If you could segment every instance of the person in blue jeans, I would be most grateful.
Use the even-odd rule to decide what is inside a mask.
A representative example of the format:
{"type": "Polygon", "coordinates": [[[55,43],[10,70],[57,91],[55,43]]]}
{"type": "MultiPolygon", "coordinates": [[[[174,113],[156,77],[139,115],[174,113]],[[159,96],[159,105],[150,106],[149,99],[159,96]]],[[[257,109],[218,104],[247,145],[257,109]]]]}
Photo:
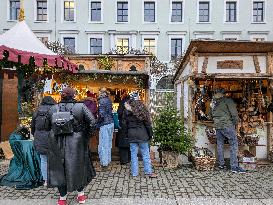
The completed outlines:
{"type": "Polygon", "coordinates": [[[112,103],[109,97],[109,93],[106,88],[102,88],[99,92],[99,97],[98,104],[99,102],[98,109],[98,121],[97,121],[99,128],[99,139],[98,152],[100,160],[100,164],[101,164],[103,170],[106,170],[111,161],[111,157],[112,143],[114,128],[114,123],[112,111],[112,103]]]}
{"type": "Polygon", "coordinates": [[[128,141],[130,143],[131,159],[131,173],[134,177],[138,176],[138,152],[140,148],[142,156],[144,167],[145,176],[147,174],[150,178],[154,178],[158,176],[153,172],[150,156],[149,142],[153,135],[150,117],[148,110],[145,106],[142,101],[139,100],[139,95],[136,91],[130,95],[130,100],[126,101],[124,105],[126,110],[126,114],[123,126],[127,129],[128,141]]]}
{"type": "Polygon", "coordinates": [[[43,178],[45,187],[47,184],[47,161],[48,143],[48,139],[50,132],[51,129],[49,125],[50,123],[48,118],[50,110],[55,104],[57,104],[55,100],[51,97],[49,96],[45,96],[42,100],[41,104],[38,108],[36,112],[33,114],[31,126],[31,131],[34,137],[34,146],[36,150],[40,155],[41,163],[41,171],[43,178]]]}
{"type": "Polygon", "coordinates": [[[229,141],[230,147],[230,165],[232,173],[245,173],[246,171],[240,167],[239,168],[237,155],[238,153],[238,146],[237,135],[235,127],[237,124],[239,119],[237,110],[236,105],[233,100],[224,96],[224,89],[220,88],[216,90],[211,105],[211,114],[214,122],[214,126],[216,130],[217,144],[217,149],[219,166],[220,170],[225,168],[224,153],[224,141],[226,137],[229,141]]]}

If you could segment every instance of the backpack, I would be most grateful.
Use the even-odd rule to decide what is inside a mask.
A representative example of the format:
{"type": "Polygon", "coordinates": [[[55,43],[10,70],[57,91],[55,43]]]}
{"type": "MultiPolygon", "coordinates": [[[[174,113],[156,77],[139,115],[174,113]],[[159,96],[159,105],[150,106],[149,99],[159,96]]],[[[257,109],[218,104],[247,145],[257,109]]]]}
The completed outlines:
{"type": "Polygon", "coordinates": [[[35,129],[39,131],[40,130],[44,130],[49,129],[49,122],[48,115],[51,108],[51,107],[42,106],[38,108],[37,113],[37,114],[34,120],[35,120],[35,129]]]}
{"type": "Polygon", "coordinates": [[[59,104],[57,112],[53,113],[52,116],[52,128],[54,135],[61,135],[72,134],[74,131],[74,124],[75,120],[72,110],[75,104],[74,103],[70,110],[67,110],[66,106],[62,106],[66,109],[63,111],[61,111],[61,107],[59,104]]]}

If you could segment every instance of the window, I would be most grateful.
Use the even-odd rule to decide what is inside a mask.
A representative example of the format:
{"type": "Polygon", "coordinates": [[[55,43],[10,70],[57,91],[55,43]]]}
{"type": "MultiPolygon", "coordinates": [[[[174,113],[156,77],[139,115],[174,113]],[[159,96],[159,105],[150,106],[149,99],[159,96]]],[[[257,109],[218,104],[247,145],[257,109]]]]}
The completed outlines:
{"type": "Polygon", "coordinates": [[[73,37],[65,37],[63,38],[64,42],[64,46],[70,50],[68,51],[72,51],[70,52],[75,53],[76,48],[75,47],[75,38],[73,37]]]}
{"type": "Polygon", "coordinates": [[[258,1],[257,2],[253,2],[253,22],[264,22],[264,2],[258,1]]]}
{"type": "Polygon", "coordinates": [[[155,2],[144,2],[144,22],[155,22],[155,2]]]}
{"type": "Polygon", "coordinates": [[[235,41],[239,39],[235,38],[226,38],[223,40],[230,41],[235,41]]]}
{"type": "Polygon", "coordinates": [[[37,21],[47,21],[47,0],[37,0],[37,21]]]}
{"type": "Polygon", "coordinates": [[[210,14],[209,5],[210,7],[210,2],[199,2],[199,22],[208,22],[210,21],[210,17],[209,12],[210,14]]]}
{"type": "Polygon", "coordinates": [[[129,39],[127,38],[118,38],[117,41],[117,45],[116,45],[118,53],[124,54],[128,53],[129,49],[129,39]]]}
{"type": "Polygon", "coordinates": [[[179,1],[181,2],[172,2],[172,11],[171,22],[182,22],[183,5],[183,2],[179,1]]]}
{"type": "Polygon", "coordinates": [[[237,2],[231,1],[230,2],[226,2],[226,22],[237,22],[237,2]]]}
{"type": "Polygon", "coordinates": [[[171,41],[171,59],[174,59],[182,54],[182,45],[183,39],[179,38],[172,38],[171,41]]]}
{"type": "Polygon", "coordinates": [[[128,22],[128,2],[117,2],[117,22],[128,22]]]}
{"type": "Polygon", "coordinates": [[[10,6],[9,4],[10,8],[8,9],[10,9],[10,13],[9,20],[18,20],[20,7],[20,0],[10,0],[10,6]]]}
{"type": "Polygon", "coordinates": [[[93,2],[92,0],[91,5],[91,15],[90,19],[91,18],[90,20],[93,22],[100,22],[102,20],[101,17],[101,2],[93,2]]]}
{"type": "Polygon", "coordinates": [[[64,21],[74,21],[75,19],[75,2],[73,1],[64,1],[64,21]]]}
{"type": "Polygon", "coordinates": [[[251,40],[256,41],[265,41],[265,38],[254,38],[251,40]]]}
{"type": "Polygon", "coordinates": [[[42,43],[46,44],[48,41],[49,40],[48,37],[38,37],[38,38],[42,43]]]}
{"type": "Polygon", "coordinates": [[[148,52],[155,55],[156,53],[156,42],[154,38],[145,38],[144,40],[144,44],[143,49],[148,52]]]}
{"type": "Polygon", "coordinates": [[[90,54],[101,54],[102,52],[102,39],[100,38],[90,38],[90,54]]]}

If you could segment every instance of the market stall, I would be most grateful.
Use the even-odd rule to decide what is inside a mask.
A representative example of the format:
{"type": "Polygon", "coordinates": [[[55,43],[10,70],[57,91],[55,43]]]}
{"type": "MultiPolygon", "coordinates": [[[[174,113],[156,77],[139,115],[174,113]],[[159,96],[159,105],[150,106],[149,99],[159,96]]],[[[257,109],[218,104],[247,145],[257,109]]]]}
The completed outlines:
{"type": "MultiPolygon", "coordinates": [[[[137,90],[141,98],[148,106],[149,102],[149,93],[148,84],[149,78],[148,74],[149,70],[149,55],[108,55],[107,58],[111,58],[111,67],[108,68],[99,66],[99,61],[102,57],[97,55],[77,55],[69,57],[70,61],[76,64],[80,67],[84,67],[84,69],[73,75],[60,74],[47,82],[44,91],[44,95],[51,95],[56,101],[60,101],[60,92],[63,88],[63,87],[68,85],[76,89],[77,93],[76,99],[83,102],[87,96],[88,91],[98,98],[99,89],[103,87],[107,88],[110,93],[110,97],[113,104],[113,112],[115,113],[123,96],[137,90]]],[[[98,136],[90,140],[92,151],[96,152],[98,143],[98,136]]],[[[113,145],[115,144],[115,140],[113,140],[113,145]]],[[[103,58],[106,58],[105,54],[103,58]]]]}
{"type": "Polygon", "coordinates": [[[34,34],[22,18],[15,26],[1,35],[0,36],[0,99],[0,137],[1,135],[0,141],[4,141],[8,139],[9,134],[14,130],[18,123],[20,118],[21,120],[26,118],[27,124],[33,111],[33,106],[39,104],[38,100],[34,105],[31,98],[35,98],[37,101],[37,96],[33,96],[33,88],[37,92],[47,77],[51,78],[54,73],[64,72],[67,73],[77,73],[77,66],[62,56],[58,55],[47,48],[34,34]]]}
{"type": "MultiPolygon", "coordinates": [[[[233,99],[237,105],[240,121],[236,128],[239,146],[240,156],[248,155],[254,158],[262,159],[266,159],[269,152],[272,146],[272,114],[268,111],[268,107],[271,102],[273,62],[272,60],[273,42],[247,42],[207,41],[192,41],[181,63],[180,67],[177,71],[174,78],[177,94],[177,106],[183,115],[188,126],[196,140],[196,146],[209,148],[215,155],[216,141],[215,130],[213,130],[213,122],[209,114],[211,100],[215,90],[220,87],[225,89],[225,95],[233,99]]],[[[230,156],[227,151],[224,156],[230,156]]]]}

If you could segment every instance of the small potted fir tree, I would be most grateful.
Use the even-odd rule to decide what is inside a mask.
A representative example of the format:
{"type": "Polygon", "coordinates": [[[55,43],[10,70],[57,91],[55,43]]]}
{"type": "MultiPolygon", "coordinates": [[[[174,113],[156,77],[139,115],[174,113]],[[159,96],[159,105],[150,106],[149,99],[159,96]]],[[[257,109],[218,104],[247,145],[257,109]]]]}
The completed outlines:
{"type": "Polygon", "coordinates": [[[154,122],[154,137],[153,142],[159,146],[159,153],[161,156],[161,163],[165,166],[169,168],[176,168],[178,165],[178,155],[182,154],[187,156],[189,151],[192,147],[193,143],[193,139],[190,133],[185,128],[183,119],[177,109],[174,105],[174,99],[175,99],[173,94],[166,94],[165,98],[164,105],[159,111],[156,116],[154,122]]]}

